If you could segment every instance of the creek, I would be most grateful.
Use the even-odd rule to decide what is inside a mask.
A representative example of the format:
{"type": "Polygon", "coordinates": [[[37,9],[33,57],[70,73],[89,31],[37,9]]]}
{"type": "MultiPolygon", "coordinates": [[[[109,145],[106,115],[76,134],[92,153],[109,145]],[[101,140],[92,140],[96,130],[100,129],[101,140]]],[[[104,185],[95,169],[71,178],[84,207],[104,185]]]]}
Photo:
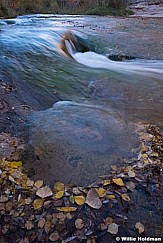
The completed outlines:
{"type": "MultiPolygon", "coordinates": [[[[135,129],[138,123],[152,123],[162,127],[163,121],[163,103],[162,88],[163,60],[158,60],[154,57],[147,59],[145,52],[140,55],[142,46],[140,44],[140,50],[125,51],[127,55],[134,55],[135,59],[118,61],[109,60],[108,56],[119,55],[119,47],[109,41],[110,32],[116,28],[117,18],[111,18],[80,16],[73,16],[46,14],[42,15],[35,15],[21,16],[14,19],[5,19],[0,21],[0,66],[1,71],[6,70],[19,86],[23,96],[28,100],[27,104],[33,105],[33,109],[28,116],[27,126],[30,134],[29,145],[37,156],[32,162],[35,172],[34,178],[44,178],[48,184],[58,180],[67,183],[87,184],[92,182],[100,176],[109,172],[111,165],[124,163],[124,158],[130,158],[139,144],[135,129]],[[71,53],[73,58],[66,56],[59,47],[61,39],[68,30],[89,44],[92,51],[82,53],[78,52],[71,53]]],[[[122,35],[121,30],[116,35],[122,35]]],[[[129,28],[128,33],[132,32],[129,28]]],[[[122,24],[120,20],[119,26],[122,24]]]]}

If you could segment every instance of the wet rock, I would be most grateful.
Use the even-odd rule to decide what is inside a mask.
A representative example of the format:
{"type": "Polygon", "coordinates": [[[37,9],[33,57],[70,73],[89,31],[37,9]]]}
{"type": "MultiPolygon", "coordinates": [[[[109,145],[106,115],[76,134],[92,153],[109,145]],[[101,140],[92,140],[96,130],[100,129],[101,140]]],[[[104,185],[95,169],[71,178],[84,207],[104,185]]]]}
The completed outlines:
{"type": "Polygon", "coordinates": [[[67,183],[70,182],[81,184],[86,184],[91,182],[98,177],[97,176],[108,172],[111,164],[120,163],[122,160],[123,156],[127,156],[126,151],[130,151],[136,141],[135,137],[131,133],[132,131],[130,127],[126,125],[121,116],[108,109],[106,109],[96,106],[64,101],[65,102],[58,102],[50,109],[43,111],[33,113],[31,117],[31,144],[34,149],[41,151],[39,159],[31,165],[35,168],[36,178],[45,178],[46,183],[49,183],[55,180],[60,180],[67,183]]]}

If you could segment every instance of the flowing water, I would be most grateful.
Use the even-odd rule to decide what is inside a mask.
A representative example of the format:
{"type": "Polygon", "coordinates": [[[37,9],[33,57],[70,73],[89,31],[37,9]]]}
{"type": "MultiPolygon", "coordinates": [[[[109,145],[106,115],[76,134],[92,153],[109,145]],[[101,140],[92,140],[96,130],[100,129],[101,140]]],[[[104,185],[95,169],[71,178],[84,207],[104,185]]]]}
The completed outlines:
{"type": "MultiPolygon", "coordinates": [[[[106,41],[107,35],[103,36],[92,29],[85,28],[88,24],[97,21],[100,28],[107,24],[108,19],[82,16],[40,15],[29,15],[0,21],[0,53],[1,57],[0,66],[1,72],[7,71],[12,79],[19,83],[24,92],[22,95],[26,96],[25,92],[28,90],[28,101],[34,103],[36,98],[43,106],[35,107],[29,118],[30,144],[39,156],[39,160],[33,161],[33,167],[37,168],[36,177],[44,175],[48,183],[58,179],[67,182],[82,183],[88,183],[96,179],[98,175],[107,173],[111,164],[122,162],[124,157],[131,157],[130,151],[133,147],[138,145],[133,125],[142,122],[152,123],[162,126],[163,122],[163,112],[162,107],[163,103],[162,88],[163,60],[151,60],[136,58],[130,60],[118,61],[109,60],[108,56],[114,54],[115,48],[106,41]],[[74,49],[72,42],[68,41],[64,43],[70,56],[65,55],[60,46],[61,40],[67,31],[71,31],[74,35],[80,38],[90,47],[90,51],[83,53],[74,49]],[[58,100],[60,102],[53,104],[58,100]]],[[[110,26],[114,28],[117,19],[109,19],[110,26]]]]}

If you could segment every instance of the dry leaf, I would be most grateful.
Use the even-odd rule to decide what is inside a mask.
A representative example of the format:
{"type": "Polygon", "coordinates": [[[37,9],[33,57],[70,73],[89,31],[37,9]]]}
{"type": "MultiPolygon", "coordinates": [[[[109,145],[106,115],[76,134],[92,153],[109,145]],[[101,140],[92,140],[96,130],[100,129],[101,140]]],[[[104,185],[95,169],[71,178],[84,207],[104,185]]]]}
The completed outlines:
{"type": "Polygon", "coordinates": [[[110,184],[110,180],[104,180],[103,182],[103,186],[106,186],[110,184]]]}
{"type": "Polygon", "coordinates": [[[59,235],[58,232],[55,232],[51,234],[49,238],[50,241],[57,241],[59,239],[59,235]]]}
{"type": "Polygon", "coordinates": [[[35,199],[33,203],[33,206],[35,210],[36,210],[40,209],[43,205],[44,202],[43,199],[35,199]]]}
{"type": "Polygon", "coordinates": [[[3,195],[1,196],[0,197],[0,203],[2,203],[8,201],[8,197],[7,197],[3,195]]]}
{"type": "Polygon", "coordinates": [[[28,239],[26,238],[22,239],[18,242],[21,243],[30,243],[28,239]]]}
{"type": "Polygon", "coordinates": [[[135,177],[135,172],[131,170],[128,172],[128,176],[131,177],[135,177]]]}
{"type": "Polygon", "coordinates": [[[64,191],[60,191],[56,193],[55,198],[58,199],[62,198],[64,194],[64,191]]]}
{"type": "Polygon", "coordinates": [[[120,186],[124,186],[124,183],[122,179],[120,178],[116,178],[118,179],[112,179],[112,180],[116,185],[120,186]]]}
{"type": "Polygon", "coordinates": [[[38,226],[39,228],[43,228],[45,224],[45,220],[46,219],[42,218],[38,221],[38,226]]]}
{"type": "Polygon", "coordinates": [[[34,185],[35,187],[39,188],[43,186],[43,180],[39,180],[35,182],[34,185]]]}
{"type": "Polygon", "coordinates": [[[104,219],[105,224],[108,225],[113,223],[113,218],[109,217],[105,218],[107,219],[104,219]]]}
{"type": "Polygon", "coordinates": [[[67,212],[71,212],[76,211],[77,208],[75,207],[58,207],[56,208],[58,211],[67,212]]]}
{"type": "Polygon", "coordinates": [[[31,204],[32,200],[31,198],[28,198],[24,200],[25,204],[27,204],[27,205],[31,204]]]}
{"type": "Polygon", "coordinates": [[[106,190],[104,188],[101,188],[97,189],[98,196],[100,197],[104,197],[106,194],[106,190]]]}
{"type": "Polygon", "coordinates": [[[132,191],[136,188],[134,187],[136,187],[134,182],[130,181],[126,183],[127,190],[128,189],[132,191]]]}
{"type": "Polygon", "coordinates": [[[124,201],[130,201],[130,196],[129,198],[128,194],[122,194],[121,196],[124,201]]]}
{"type": "Polygon", "coordinates": [[[107,231],[112,234],[117,234],[118,232],[118,225],[114,223],[112,223],[108,226],[108,230],[107,231]]]}
{"type": "Polygon", "coordinates": [[[142,224],[139,222],[138,221],[135,225],[135,228],[138,229],[139,233],[139,234],[143,233],[145,229],[143,224],[142,224]]]}
{"type": "Polygon", "coordinates": [[[100,228],[102,231],[107,230],[107,225],[103,223],[101,223],[100,228]]]}
{"type": "Polygon", "coordinates": [[[32,230],[30,229],[34,228],[34,225],[31,221],[27,221],[25,224],[25,226],[27,230],[32,230]]]}
{"type": "Polygon", "coordinates": [[[111,169],[114,171],[118,170],[117,169],[117,166],[115,165],[111,165],[111,169]]]}
{"type": "Polygon", "coordinates": [[[101,208],[102,204],[101,200],[100,200],[97,192],[96,189],[93,188],[89,190],[87,195],[85,203],[89,205],[91,207],[97,209],[101,208]]]}
{"type": "Polygon", "coordinates": [[[28,178],[26,184],[28,187],[32,187],[34,185],[34,181],[29,179],[28,178]]]}
{"type": "Polygon", "coordinates": [[[36,193],[36,195],[42,198],[45,198],[53,195],[52,191],[51,190],[48,186],[44,186],[46,187],[43,187],[39,189],[38,190],[36,193]]]}
{"type": "Polygon", "coordinates": [[[56,192],[63,191],[64,191],[64,184],[60,182],[56,182],[54,185],[54,189],[56,192]]]}
{"type": "Polygon", "coordinates": [[[76,204],[81,205],[83,205],[85,202],[85,197],[83,196],[74,196],[74,200],[76,204]]]}
{"type": "Polygon", "coordinates": [[[115,195],[107,195],[106,198],[109,199],[115,199],[115,195]]]}
{"type": "Polygon", "coordinates": [[[80,218],[79,218],[75,221],[75,225],[76,229],[80,230],[81,229],[84,227],[84,221],[80,218]]]}
{"type": "Polygon", "coordinates": [[[45,224],[45,232],[48,234],[50,231],[53,223],[51,222],[53,221],[47,221],[45,224]]]}

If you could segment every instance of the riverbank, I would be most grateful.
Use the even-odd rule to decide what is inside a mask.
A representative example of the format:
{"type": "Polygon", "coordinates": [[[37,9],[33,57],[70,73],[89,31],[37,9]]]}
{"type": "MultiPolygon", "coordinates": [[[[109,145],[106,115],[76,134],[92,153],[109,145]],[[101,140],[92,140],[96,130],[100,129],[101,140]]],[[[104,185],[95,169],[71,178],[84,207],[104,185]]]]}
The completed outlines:
{"type": "MultiPolygon", "coordinates": [[[[5,243],[16,242],[22,243],[37,242],[71,242],[75,243],[82,242],[95,242],[102,243],[111,242],[118,238],[119,240],[123,236],[136,239],[140,237],[144,238],[149,237],[161,240],[162,232],[162,221],[161,219],[163,211],[162,205],[163,191],[162,178],[163,180],[162,165],[162,153],[163,137],[158,128],[150,125],[140,125],[137,130],[140,140],[140,148],[138,157],[127,160],[123,167],[113,165],[111,173],[100,177],[98,181],[89,186],[85,187],[69,185],[65,185],[61,182],[55,183],[53,187],[46,186],[43,180],[34,181],[22,172],[22,161],[14,161],[10,162],[6,160],[0,160],[0,188],[2,192],[0,199],[0,209],[1,213],[0,222],[0,241],[5,243]]],[[[8,145],[11,149],[20,143],[14,138],[8,138],[8,145]]]]}

